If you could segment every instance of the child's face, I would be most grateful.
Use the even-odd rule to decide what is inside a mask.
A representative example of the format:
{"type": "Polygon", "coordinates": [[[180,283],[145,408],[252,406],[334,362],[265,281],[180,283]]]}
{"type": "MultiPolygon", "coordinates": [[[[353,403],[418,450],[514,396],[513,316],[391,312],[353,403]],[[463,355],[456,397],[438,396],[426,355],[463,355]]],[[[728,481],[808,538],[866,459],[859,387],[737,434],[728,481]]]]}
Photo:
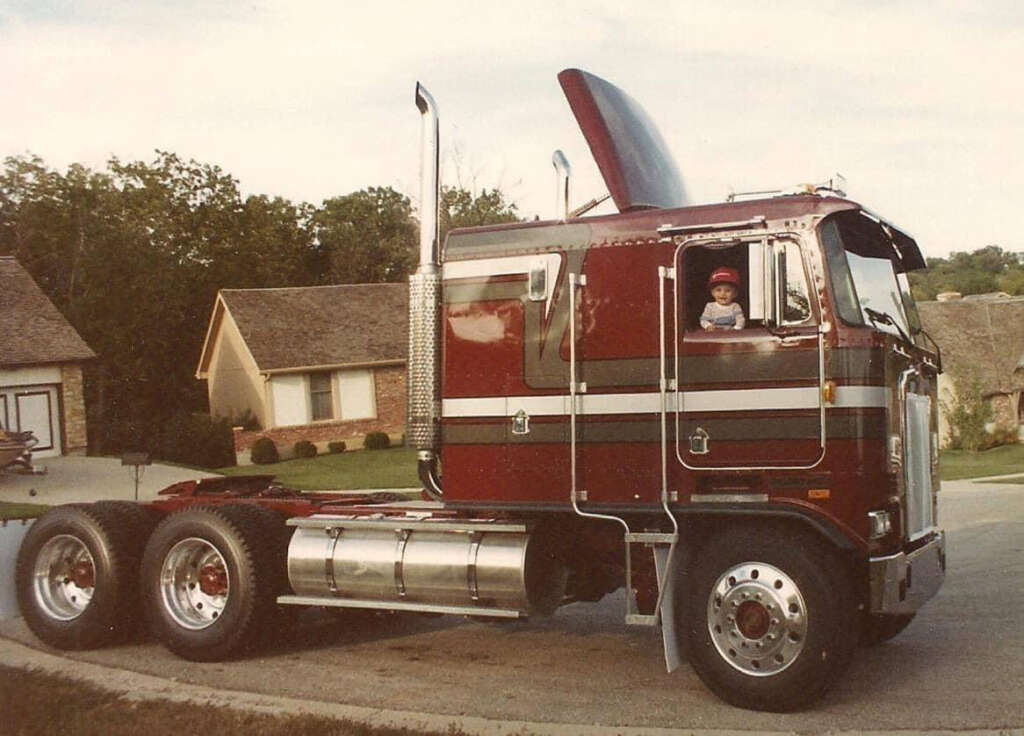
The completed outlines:
{"type": "Polygon", "coordinates": [[[720,305],[726,306],[730,304],[734,301],[736,294],[736,288],[729,284],[717,284],[711,288],[711,294],[715,301],[720,305]]]}

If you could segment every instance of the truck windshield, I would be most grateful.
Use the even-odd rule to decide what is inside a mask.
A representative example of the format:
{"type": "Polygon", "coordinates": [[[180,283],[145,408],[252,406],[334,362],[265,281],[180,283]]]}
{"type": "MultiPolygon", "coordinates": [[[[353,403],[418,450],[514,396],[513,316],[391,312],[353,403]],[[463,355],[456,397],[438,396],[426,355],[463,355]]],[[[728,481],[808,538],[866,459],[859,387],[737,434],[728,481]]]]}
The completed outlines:
{"type": "Polygon", "coordinates": [[[892,243],[880,224],[855,211],[837,213],[821,225],[819,230],[829,269],[837,313],[846,324],[867,326],[902,337],[916,335],[920,328],[915,304],[910,292],[909,283],[892,243]]]}

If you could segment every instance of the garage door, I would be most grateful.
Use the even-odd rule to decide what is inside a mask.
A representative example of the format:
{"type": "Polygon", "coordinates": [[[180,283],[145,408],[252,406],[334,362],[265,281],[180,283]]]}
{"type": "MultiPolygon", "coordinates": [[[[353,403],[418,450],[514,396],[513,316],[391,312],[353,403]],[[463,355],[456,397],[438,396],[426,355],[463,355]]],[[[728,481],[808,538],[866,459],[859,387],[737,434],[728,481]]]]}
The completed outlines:
{"type": "Polygon", "coordinates": [[[8,388],[0,390],[0,421],[11,431],[32,431],[39,442],[33,450],[34,454],[44,456],[59,455],[61,451],[60,443],[58,394],[56,386],[35,386],[29,387],[8,388]]]}

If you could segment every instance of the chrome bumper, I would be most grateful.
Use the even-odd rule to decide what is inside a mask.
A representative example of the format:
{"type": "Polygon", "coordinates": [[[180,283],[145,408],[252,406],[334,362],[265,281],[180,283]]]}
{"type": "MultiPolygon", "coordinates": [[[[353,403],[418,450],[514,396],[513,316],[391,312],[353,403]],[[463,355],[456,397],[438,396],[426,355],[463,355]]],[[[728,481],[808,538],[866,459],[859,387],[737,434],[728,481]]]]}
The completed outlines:
{"type": "Polygon", "coordinates": [[[869,559],[870,612],[878,614],[909,614],[914,612],[935,595],[944,581],[946,561],[945,554],[945,531],[939,531],[931,542],[909,554],[901,552],[894,555],[869,559]]]}

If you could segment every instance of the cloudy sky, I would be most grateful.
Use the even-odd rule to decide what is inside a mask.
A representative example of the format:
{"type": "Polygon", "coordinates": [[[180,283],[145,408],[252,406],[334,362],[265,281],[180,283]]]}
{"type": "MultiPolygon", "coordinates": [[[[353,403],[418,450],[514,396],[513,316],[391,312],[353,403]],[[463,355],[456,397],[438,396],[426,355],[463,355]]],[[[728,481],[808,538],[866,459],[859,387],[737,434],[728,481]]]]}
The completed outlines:
{"type": "Polygon", "coordinates": [[[0,156],[34,153],[55,168],[78,162],[101,169],[109,157],[152,160],[155,148],[220,166],[238,178],[244,193],[264,193],[312,203],[368,186],[387,185],[418,198],[418,119],[412,96],[417,79],[430,90],[440,106],[446,183],[503,188],[526,216],[552,217],[556,201],[551,152],[560,147],[575,167],[574,205],[604,193],[604,187],[554,77],[564,67],[584,68],[624,88],[647,108],[673,149],[694,202],[720,201],[728,192],[781,187],[845,175],[849,194],[916,236],[928,256],[996,244],[1024,252],[1024,236],[1018,223],[1024,163],[1024,6],[1014,0],[977,2],[794,1],[534,2],[318,2],[298,0],[173,0],[0,0],[0,156]]]}

